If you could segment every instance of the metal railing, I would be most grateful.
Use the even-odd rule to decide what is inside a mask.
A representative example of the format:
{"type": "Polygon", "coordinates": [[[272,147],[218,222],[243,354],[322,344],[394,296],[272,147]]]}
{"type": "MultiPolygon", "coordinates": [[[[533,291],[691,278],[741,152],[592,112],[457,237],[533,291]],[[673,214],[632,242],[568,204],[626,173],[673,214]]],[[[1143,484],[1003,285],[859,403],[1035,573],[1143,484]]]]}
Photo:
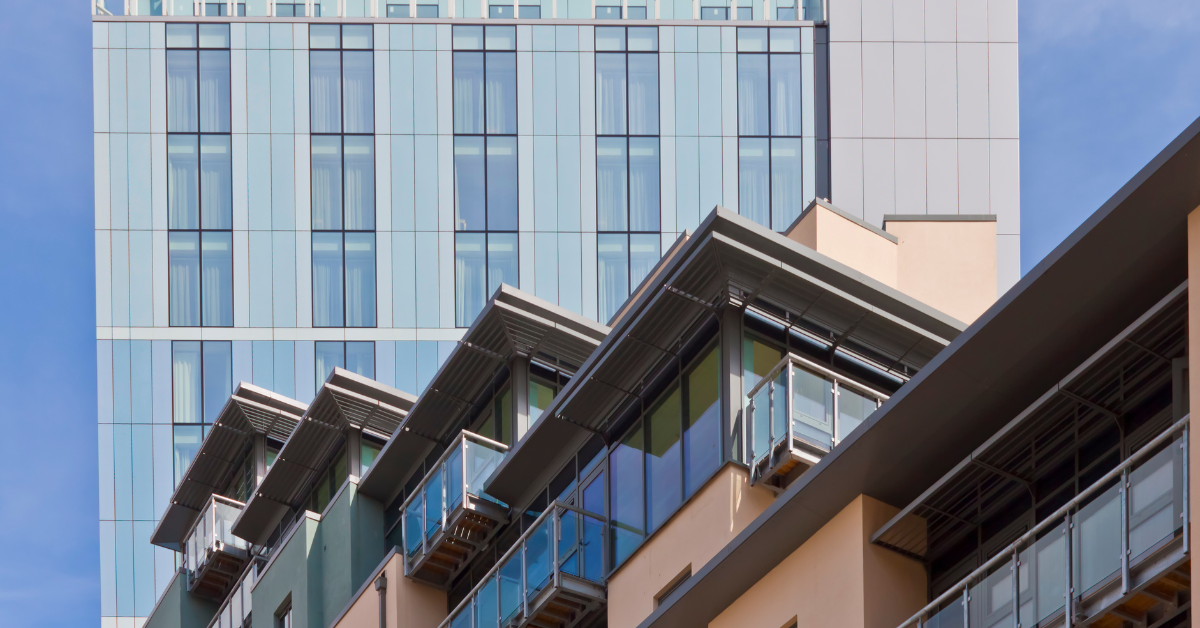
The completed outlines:
{"type": "Polygon", "coordinates": [[[782,446],[789,451],[798,444],[818,455],[830,451],[886,400],[888,396],[840,375],[816,363],[794,354],[788,354],[748,392],[748,437],[753,482],[769,474],[774,465],[773,454],[782,446]]]}
{"type": "Polygon", "coordinates": [[[474,628],[522,625],[538,613],[538,601],[559,591],[569,582],[586,585],[570,588],[573,596],[590,587],[601,595],[605,582],[604,560],[607,555],[606,517],[555,500],[535,521],[442,623],[438,628],[474,628]]]}
{"type": "Polygon", "coordinates": [[[251,615],[252,609],[252,590],[256,579],[254,574],[256,570],[253,566],[247,566],[238,581],[231,589],[220,608],[209,623],[207,628],[239,628],[243,626],[247,617],[251,615]]]}
{"type": "Polygon", "coordinates": [[[1068,627],[1088,620],[1116,606],[1134,592],[1189,557],[1187,462],[1189,417],[1184,417],[1117,466],[897,628],[934,628],[1017,627],[1031,628],[1056,622],[1068,627]]]}
{"type": "Polygon", "coordinates": [[[488,496],[483,492],[483,484],[503,460],[509,448],[502,443],[463,430],[456,438],[401,506],[401,528],[407,568],[418,557],[429,552],[431,542],[439,532],[447,529],[453,514],[469,500],[482,500],[503,506],[502,502],[488,496]]]}
{"type": "Polygon", "coordinates": [[[189,589],[201,574],[211,558],[218,552],[244,554],[249,546],[247,542],[233,535],[231,527],[245,505],[240,502],[213,493],[186,537],[183,560],[188,576],[189,589]]]}

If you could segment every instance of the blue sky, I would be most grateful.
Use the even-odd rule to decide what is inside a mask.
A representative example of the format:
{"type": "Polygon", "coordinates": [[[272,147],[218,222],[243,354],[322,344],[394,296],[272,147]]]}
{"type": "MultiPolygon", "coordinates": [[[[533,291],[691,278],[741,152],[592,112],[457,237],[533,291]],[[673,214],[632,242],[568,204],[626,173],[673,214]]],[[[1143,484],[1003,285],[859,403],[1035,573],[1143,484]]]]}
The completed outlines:
{"type": "MultiPolygon", "coordinates": [[[[0,557],[0,602],[6,625],[35,626],[96,626],[99,609],[96,458],[90,22],[85,2],[7,2],[0,28],[0,214],[0,420],[0,535],[6,545],[0,557]]],[[[1200,4],[1192,0],[1038,0],[1021,4],[1021,135],[1022,269],[1027,270],[1054,247],[1200,113],[1200,4]]]]}

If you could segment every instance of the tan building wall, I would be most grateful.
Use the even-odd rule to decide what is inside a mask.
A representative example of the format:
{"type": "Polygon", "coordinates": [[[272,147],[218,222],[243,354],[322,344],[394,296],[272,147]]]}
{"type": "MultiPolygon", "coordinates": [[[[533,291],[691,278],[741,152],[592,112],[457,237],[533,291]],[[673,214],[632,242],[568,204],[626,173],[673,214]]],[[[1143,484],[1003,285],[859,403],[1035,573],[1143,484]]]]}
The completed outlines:
{"type": "Polygon", "coordinates": [[[608,581],[608,628],[634,628],[654,611],[657,597],[677,581],[679,576],[690,568],[693,574],[697,571],[771,504],[775,494],[766,488],[749,486],[748,470],[730,462],[722,467],[712,479],[678,512],[619,568],[608,581]]]}
{"type": "Polygon", "coordinates": [[[886,230],[900,239],[897,249],[897,289],[964,322],[974,321],[997,300],[997,246],[996,221],[932,221],[887,221],[886,230]]]}
{"type": "MultiPolygon", "coordinates": [[[[1200,372],[1191,372],[1190,367],[1190,355],[1200,355],[1200,334],[1195,330],[1200,330],[1200,299],[1191,299],[1190,290],[1191,279],[1196,278],[1200,281],[1200,207],[1188,214],[1187,227],[1187,272],[1189,285],[1188,306],[1188,354],[1189,358],[1188,381],[1188,393],[1189,415],[1195,409],[1200,409],[1200,372]]],[[[1200,430],[1192,428],[1188,430],[1188,445],[1189,449],[1188,464],[1188,504],[1200,504],[1200,464],[1197,454],[1189,453],[1200,451],[1200,430]]],[[[1199,530],[1194,524],[1197,518],[1189,516],[1190,538],[1195,539],[1199,530]]],[[[1197,575],[1194,568],[1196,561],[1190,561],[1189,566],[1193,577],[1197,575]]]]}
{"type": "Polygon", "coordinates": [[[837,515],[709,624],[709,628],[741,628],[749,626],[768,628],[835,626],[839,628],[894,628],[926,604],[926,577],[922,564],[870,543],[869,536],[899,510],[867,496],[860,496],[837,515]]]}
{"type": "Polygon", "coordinates": [[[817,203],[801,218],[787,234],[789,238],[891,287],[897,287],[897,263],[896,244],[887,238],[817,203]]]}
{"type": "MultiPolygon", "coordinates": [[[[404,576],[402,557],[399,553],[392,555],[382,570],[387,580],[385,599],[386,628],[436,628],[447,616],[447,598],[445,592],[411,580],[404,576]]],[[[379,593],[375,588],[374,583],[378,577],[378,573],[367,580],[367,585],[357,599],[353,601],[343,616],[334,624],[334,628],[377,628],[379,624],[379,593]]]]}

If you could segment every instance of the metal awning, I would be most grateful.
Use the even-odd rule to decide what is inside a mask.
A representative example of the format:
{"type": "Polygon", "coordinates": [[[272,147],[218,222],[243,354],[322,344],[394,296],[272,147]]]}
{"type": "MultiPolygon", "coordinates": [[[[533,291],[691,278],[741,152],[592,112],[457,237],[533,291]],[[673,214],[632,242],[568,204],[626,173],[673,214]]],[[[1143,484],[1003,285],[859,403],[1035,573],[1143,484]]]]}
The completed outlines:
{"type": "Polygon", "coordinates": [[[272,466],[246,505],[232,529],[234,534],[255,544],[263,544],[281,517],[291,509],[299,507],[317,479],[327,468],[331,458],[343,444],[347,430],[357,430],[383,438],[391,438],[417,399],[409,394],[340,368],[335,368],[298,424],[279,452],[272,466]]]}
{"type": "Polygon", "coordinates": [[[962,331],[964,324],[879,282],[726,209],[717,207],[692,236],[683,241],[677,254],[664,256],[654,271],[655,283],[635,298],[618,319],[610,335],[500,466],[487,485],[489,494],[503,500],[515,500],[555,454],[582,431],[605,431],[613,414],[648,385],[646,378],[675,353],[678,341],[712,318],[721,304],[748,305],[767,313],[786,314],[790,322],[808,334],[907,379],[921,368],[962,331]]]}
{"type": "Polygon", "coordinates": [[[951,470],[874,534],[871,541],[918,559],[930,560],[993,517],[1058,471],[1058,466],[1081,447],[1116,428],[1116,419],[1129,415],[1172,381],[1172,359],[1186,355],[1188,294],[1186,282],[1175,289],[1055,385],[951,470]]]}
{"type": "Polygon", "coordinates": [[[307,407],[302,403],[242,381],[238,386],[217,417],[188,469],[184,474],[151,538],[153,544],[179,552],[180,545],[199,513],[214,492],[223,490],[253,448],[254,436],[261,435],[282,442],[289,437],[307,407]]]}
{"type": "Polygon", "coordinates": [[[507,285],[501,285],[438,371],[395,436],[387,443],[358,487],[358,491],[387,505],[397,493],[413,465],[423,459],[433,441],[444,440],[446,430],[458,422],[511,359],[518,356],[544,362],[568,373],[574,373],[608,334],[607,327],[507,285]]]}

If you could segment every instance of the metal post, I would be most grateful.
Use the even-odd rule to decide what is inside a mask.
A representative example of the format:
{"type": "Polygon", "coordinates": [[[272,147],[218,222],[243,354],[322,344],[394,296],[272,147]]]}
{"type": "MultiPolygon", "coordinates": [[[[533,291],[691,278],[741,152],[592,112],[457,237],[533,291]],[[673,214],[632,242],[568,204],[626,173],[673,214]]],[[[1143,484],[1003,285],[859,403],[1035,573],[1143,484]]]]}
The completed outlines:
{"type": "Polygon", "coordinates": [[[1120,482],[1120,502],[1121,562],[1121,590],[1122,596],[1128,593],[1130,587],[1129,554],[1129,546],[1128,542],[1129,530],[1128,494],[1129,486],[1128,465],[1122,470],[1120,482]]]}
{"type": "Polygon", "coordinates": [[[755,407],[755,403],[752,397],[747,405],[747,422],[746,429],[748,442],[744,451],[748,450],[750,453],[748,462],[751,469],[751,485],[755,478],[754,468],[755,470],[754,433],[755,407]]]}
{"type": "Polygon", "coordinates": [[[787,387],[785,393],[785,416],[786,448],[789,452],[794,448],[793,406],[794,392],[793,369],[789,360],[785,368],[787,372],[787,387]]]}
{"type": "Polygon", "coordinates": [[[969,599],[969,581],[964,586],[962,599],[963,611],[963,624],[964,628],[970,628],[969,599]]]}
{"type": "Polygon", "coordinates": [[[1020,628],[1020,597],[1019,574],[1020,561],[1019,556],[1019,546],[1015,544],[1013,548],[1012,571],[1012,576],[1013,618],[1012,625],[1018,628],[1020,628]]]}
{"type": "Polygon", "coordinates": [[[441,530],[445,534],[447,523],[448,492],[447,489],[449,478],[447,471],[447,466],[444,461],[440,464],[442,476],[441,488],[442,496],[440,510],[441,530]]]}
{"type": "Polygon", "coordinates": [[[561,538],[561,523],[560,512],[558,508],[554,507],[552,514],[552,543],[550,555],[553,576],[552,581],[555,588],[561,586],[560,577],[558,555],[559,557],[559,545],[561,538]]]}
{"type": "Polygon", "coordinates": [[[769,406],[767,426],[768,430],[767,457],[767,463],[768,467],[773,466],[774,432],[774,427],[773,423],[775,407],[775,386],[774,377],[768,383],[768,396],[769,406]]]}
{"type": "Polygon", "coordinates": [[[831,419],[831,449],[837,445],[841,438],[839,417],[840,415],[840,390],[837,380],[832,380],[832,401],[833,405],[831,419]]]}
{"type": "Polygon", "coordinates": [[[1190,527],[1189,504],[1189,454],[1188,449],[1189,427],[1183,427],[1180,443],[1182,462],[1182,475],[1181,482],[1182,486],[1181,509],[1182,540],[1183,552],[1186,556],[1190,550],[1190,527]]]}
{"type": "Polygon", "coordinates": [[[529,614],[527,588],[527,558],[526,554],[527,546],[527,541],[523,541],[520,549],[521,559],[521,590],[520,590],[522,609],[522,614],[523,618],[528,618],[529,614]]]}
{"type": "Polygon", "coordinates": [[[1066,583],[1065,581],[1064,604],[1064,628],[1070,628],[1073,624],[1073,602],[1072,579],[1073,564],[1072,559],[1072,541],[1071,532],[1073,524],[1072,515],[1069,508],[1065,514],[1064,531],[1064,548],[1066,583]]]}
{"type": "Polygon", "coordinates": [[[407,530],[407,510],[402,502],[400,507],[401,521],[400,520],[401,530],[401,536],[402,544],[401,551],[403,558],[402,562],[403,562],[406,576],[410,574],[409,569],[408,553],[407,530]]]}

